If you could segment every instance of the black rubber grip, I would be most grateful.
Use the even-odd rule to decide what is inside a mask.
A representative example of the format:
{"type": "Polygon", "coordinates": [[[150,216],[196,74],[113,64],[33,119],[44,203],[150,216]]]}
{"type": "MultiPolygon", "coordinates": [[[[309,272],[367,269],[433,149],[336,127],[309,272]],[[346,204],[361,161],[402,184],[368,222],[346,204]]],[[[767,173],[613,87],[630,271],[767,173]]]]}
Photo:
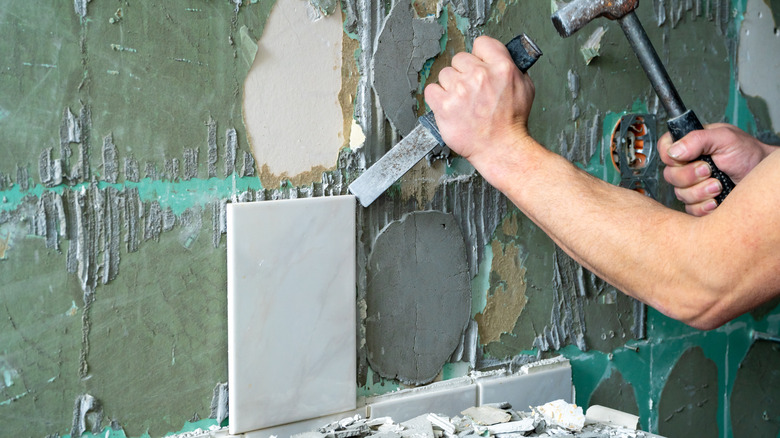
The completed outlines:
{"type": "MultiPolygon", "coordinates": [[[[542,53],[538,46],[524,33],[513,38],[506,46],[515,65],[524,73],[538,60],[542,53]]],[[[418,118],[419,123],[426,127],[436,139],[441,146],[445,145],[435,120],[434,113],[430,111],[418,118]]]]}
{"type": "MultiPolygon", "coordinates": [[[[695,130],[704,130],[703,126],[692,110],[688,110],[680,116],[668,120],[667,124],[674,141],[679,140],[689,133],[695,130]]],[[[703,161],[708,164],[711,170],[711,176],[721,182],[722,190],[715,198],[718,204],[721,204],[733,189],[735,185],[731,178],[719,169],[709,155],[703,155],[693,161],[703,161]]]]}

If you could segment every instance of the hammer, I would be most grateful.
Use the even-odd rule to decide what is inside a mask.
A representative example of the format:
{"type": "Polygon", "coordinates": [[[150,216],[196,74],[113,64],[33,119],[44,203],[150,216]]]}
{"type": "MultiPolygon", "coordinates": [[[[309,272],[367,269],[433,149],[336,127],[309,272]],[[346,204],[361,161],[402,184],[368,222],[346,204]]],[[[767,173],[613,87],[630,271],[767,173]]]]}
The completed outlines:
{"type": "MultiPolygon", "coordinates": [[[[670,118],[667,121],[668,129],[676,142],[691,131],[704,129],[702,124],[692,110],[686,108],[651,43],[634,10],[638,7],[638,0],[573,0],[552,15],[552,21],[559,34],[563,37],[568,37],[597,17],[604,16],[609,19],[618,21],[639,61],[670,118]]],[[[720,181],[723,189],[716,199],[719,205],[735,186],[730,177],[718,169],[709,155],[703,155],[696,159],[706,162],[710,167],[712,176],[720,181]]]]}

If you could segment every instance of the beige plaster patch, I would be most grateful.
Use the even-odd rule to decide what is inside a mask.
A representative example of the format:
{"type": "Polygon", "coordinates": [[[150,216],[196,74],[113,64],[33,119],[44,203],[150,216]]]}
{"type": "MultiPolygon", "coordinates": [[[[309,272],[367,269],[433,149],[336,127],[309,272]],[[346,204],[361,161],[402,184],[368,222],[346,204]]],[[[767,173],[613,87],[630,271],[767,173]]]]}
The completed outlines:
{"type": "Polygon", "coordinates": [[[518,217],[517,214],[513,214],[503,220],[501,224],[503,234],[506,236],[511,237],[517,236],[519,229],[518,217]]]}
{"type": "Polygon", "coordinates": [[[4,259],[6,251],[9,249],[10,245],[9,246],[10,238],[10,232],[7,237],[4,239],[0,238],[0,259],[4,259]]]}
{"type": "Polygon", "coordinates": [[[340,9],[330,16],[315,16],[309,2],[304,0],[278,0],[266,23],[253,64],[244,84],[243,113],[251,149],[261,171],[261,180],[264,186],[273,187],[286,177],[293,181],[308,183],[322,180],[320,169],[335,169],[339,152],[345,141],[345,126],[340,98],[342,86],[342,17],[340,9]]]}
{"type": "Polygon", "coordinates": [[[439,185],[439,181],[445,172],[445,164],[441,161],[437,161],[432,165],[428,165],[427,159],[422,159],[405,174],[401,181],[401,198],[407,200],[413,197],[423,206],[432,200],[439,185]]]}
{"type": "Polygon", "coordinates": [[[493,240],[491,245],[493,250],[492,273],[500,277],[500,284],[488,293],[485,309],[475,316],[481,343],[485,345],[499,340],[502,333],[510,333],[513,329],[528,300],[526,294],[525,267],[521,265],[519,254],[519,247],[511,243],[504,246],[497,240],[493,240]]]}
{"type": "Polygon", "coordinates": [[[342,112],[343,122],[344,141],[343,146],[348,146],[353,149],[361,146],[365,138],[362,129],[355,121],[353,116],[354,110],[354,102],[360,77],[355,55],[359,49],[359,41],[346,37],[342,39],[342,65],[341,69],[342,81],[342,85],[338,97],[342,112]]]}

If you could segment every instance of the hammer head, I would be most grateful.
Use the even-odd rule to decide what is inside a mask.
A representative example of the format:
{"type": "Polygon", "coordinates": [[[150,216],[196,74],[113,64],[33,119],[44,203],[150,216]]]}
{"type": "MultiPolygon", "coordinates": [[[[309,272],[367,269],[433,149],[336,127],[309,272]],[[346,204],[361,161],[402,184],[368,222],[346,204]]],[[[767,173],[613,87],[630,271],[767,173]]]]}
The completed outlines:
{"type": "Polygon", "coordinates": [[[638,7],[638,0],[573,0],[553,14],[552,19],[553,23],[559,34],[563,37],[567,37],[573,34],[597,17],[604,16],[613,20],[621,18],[638,7]]]}

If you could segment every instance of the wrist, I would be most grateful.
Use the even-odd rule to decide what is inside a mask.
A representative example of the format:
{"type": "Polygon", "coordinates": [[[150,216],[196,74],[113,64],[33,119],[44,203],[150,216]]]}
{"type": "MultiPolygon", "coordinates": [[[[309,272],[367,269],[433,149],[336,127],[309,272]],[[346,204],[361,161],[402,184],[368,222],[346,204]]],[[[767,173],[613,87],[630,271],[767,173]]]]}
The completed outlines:
{"type": "Polygon", "coordinates": [[[518,180],[538,165],[538,154],[546,149],[534,139],[524,130],[513,130],[495,139],[481,150],[487,151],[480,155],[471,157],[469,161],[486,181],[500,191],[506,194],[518,188],[518,180]]]}

